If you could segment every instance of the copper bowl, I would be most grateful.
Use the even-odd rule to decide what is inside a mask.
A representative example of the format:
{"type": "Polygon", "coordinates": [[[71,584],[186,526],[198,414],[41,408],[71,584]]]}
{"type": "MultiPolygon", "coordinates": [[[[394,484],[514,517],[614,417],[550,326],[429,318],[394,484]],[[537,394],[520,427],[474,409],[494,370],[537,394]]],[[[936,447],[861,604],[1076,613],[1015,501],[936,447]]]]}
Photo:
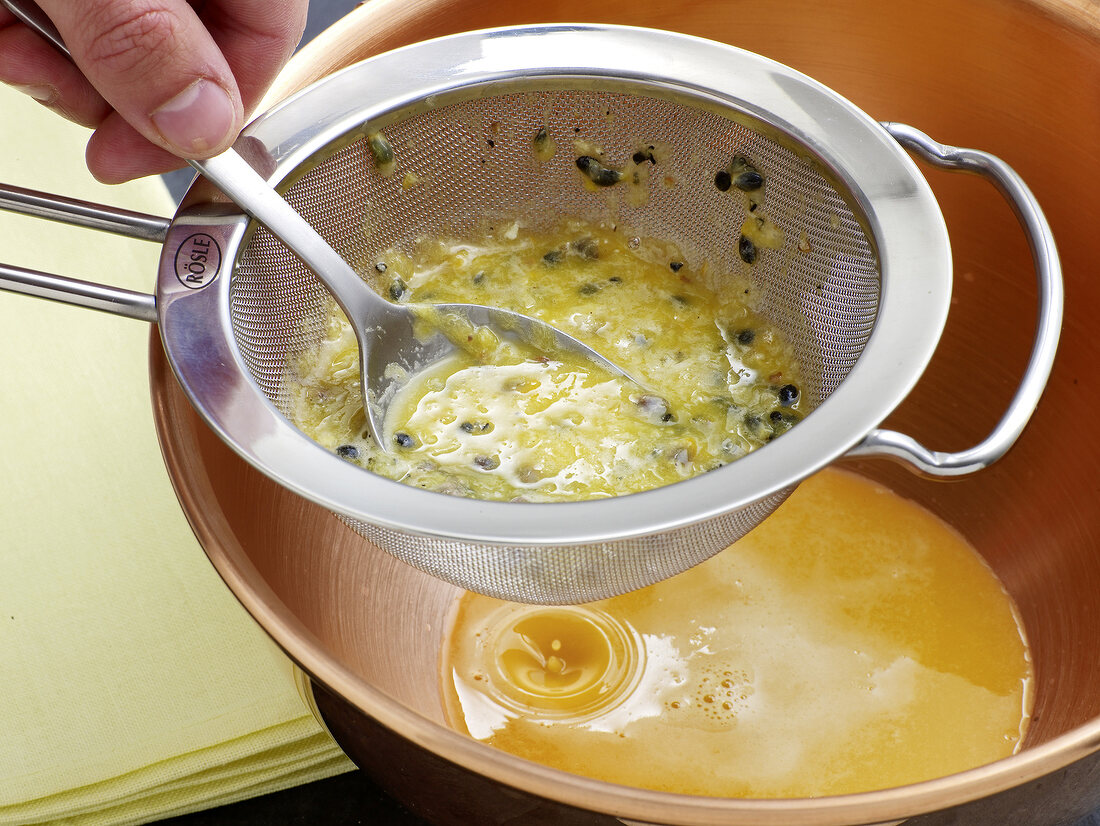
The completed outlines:
{"type": "MultiPolygon", "coordinates": [[[[349,755],[412,810],[437,823],[869,824],[874,823],[1057,824],[1100,807],[1100,509],[1096,505],[1100,439],[1087,423],[1100,401],[1095,365],[1100,363],[1100,337],[1089,333],[1091,312],[1100,304],[1100,281],[1094,276],[1091,221],[1100,214],[1100,105],[1100,9],[1086,0],[934,0],[916,5],[850,0],[775,3],[546,0],[530,5],[480,0],[370,0],[307,47],[283,75],[276,94],[284,94],[350,62],[414,41],[472,28],[545,21],[611,22],[658,27],[727,41],[786,63],[827,84],[879,119],[909,122],[942,140],[992,151],[1014,166],[1035,191],[1059,239],[1068,296],[1061,351],[1043,402],[1019,444],[996,466],[959,482],[928,482],[882,461],[856,464],[858,470],[931,508],[963,532],[985,556],[1017,603],[1030,640],[1037,683],[1033,723],[1020,753],[985,767],[906,787],[816,800],[722,800],[630,789],[562,773],[495,751],[445,727],[438,688],[441,635],[457,591],[375,549],[330,514],[277,486],[244,464],[202,424],[171,377],[156,337],[152,346],[152,393],[164,453],[181,501],[206,551],[226,582],[262,626],[311,675],[320,714],[349,755]]],[[[937,355],[918,387],[887,423],[939,449],[956,450],[977,442],[992,428],[1020,379],[1034,327],[1036,299],[1029,252],[1013,215],[993,189],[979,180],[926,170],[951,232],[957,270],[951,314],[937,355]]]]}

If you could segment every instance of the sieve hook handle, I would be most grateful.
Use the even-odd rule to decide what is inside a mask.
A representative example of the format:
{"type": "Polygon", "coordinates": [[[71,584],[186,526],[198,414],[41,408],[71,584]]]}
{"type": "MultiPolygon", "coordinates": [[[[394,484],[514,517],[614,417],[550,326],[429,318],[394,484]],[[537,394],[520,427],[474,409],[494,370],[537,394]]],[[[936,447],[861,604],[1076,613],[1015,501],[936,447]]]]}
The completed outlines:
{"type": "MultiPolygon", "coordinates": [[[[157,217],[7,185],[0,184],[0,209],[46,219],[161,243],[165,240],[171,222],[157,217]]],[[[102,311],[153,323],[157,321],[156,300],[152,295],[0,263],[0,289],[102,311]]],[[[57,29],[36,3],[0,0],[2,5],[66,57],[71,57],[57,29]]]]}
{"type": "Polygon", "coordinates": [[[852,456],[885,456],[905,462],[924,474],[941,477],[961,476],[985,468],[1002,457],[1021,435],[1037,405],[1050,375],[1061,329],[1064,295],[1060,261],[1049,225],[1033,194],[1018,174],[1005,162],[986,152],[943,145],[913,127],[896,123],[882,123],[888,133],[903,146],[936,166],[949,169],[975,172],[990,181],[1009,202],[1026,235],[1032,254],[1038,285],[1038,300],[1036,334],[1026,369],[1014,396],[1002,417],[989,435],[975,447],[959,452],[932,451],[907,435],[895,431],[876,429],[846,455],[852,456]]]}
{"type": "MultiPolygon", "coordinates": [[[[0,209],[7,211],[158,243],[164,242],[170,223],[167,219],[8,185],[0,184],[0,209]]],[[[143,293],[0,263],[0,289],[102,311],[149,322],[157,321],[155,296],[143,293]]]]}

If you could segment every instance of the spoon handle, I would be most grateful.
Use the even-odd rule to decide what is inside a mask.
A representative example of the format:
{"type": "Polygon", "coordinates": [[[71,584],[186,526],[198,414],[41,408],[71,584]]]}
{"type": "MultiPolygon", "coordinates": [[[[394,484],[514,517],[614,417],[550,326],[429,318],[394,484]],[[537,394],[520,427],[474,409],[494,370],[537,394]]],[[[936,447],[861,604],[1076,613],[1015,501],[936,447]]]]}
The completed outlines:
{"type": "Polygon", "coordinates": [[[71,60],[71,56],[60,34],[50,19],[36,3],[23,0],[0,0],[0,4],[7,8],[16,18],[36,32],[52,46],[71,60]]]}
{"type": "Polygon", "coordinates": [[[290,249],[328,288],[349,318],[372,317],[392,306],[366,286],[363,280],[328,242],[234,149],[230,149],[210,159],[187,161],[199,172],[246,212],[264,226],[290,249]]]}

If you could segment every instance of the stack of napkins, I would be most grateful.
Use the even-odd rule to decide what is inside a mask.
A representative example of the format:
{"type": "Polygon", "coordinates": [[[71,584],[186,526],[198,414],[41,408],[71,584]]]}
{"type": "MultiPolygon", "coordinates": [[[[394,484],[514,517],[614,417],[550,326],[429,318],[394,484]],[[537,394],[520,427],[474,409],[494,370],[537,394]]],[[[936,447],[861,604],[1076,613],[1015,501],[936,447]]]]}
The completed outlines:
{"type": "MultiPolygon", "coordinates": [[[[311,715],[299,693],[292,665],[237,603],[204,555],[179,508],[162,462],[152,420],[147,371],[149,324],[0,291],[0,823],[137,824],[240,799],[330,775],[353,767],[311,715]]],[[[168,217],[175,209],[162,183],[156,178],[118,187],[99,186],[83,167],[86,133],[11,90],[0,86],[0,181],[168,217]]],[[[0,212],[0,262],[152,293],[159,245],[0,212]]]]}

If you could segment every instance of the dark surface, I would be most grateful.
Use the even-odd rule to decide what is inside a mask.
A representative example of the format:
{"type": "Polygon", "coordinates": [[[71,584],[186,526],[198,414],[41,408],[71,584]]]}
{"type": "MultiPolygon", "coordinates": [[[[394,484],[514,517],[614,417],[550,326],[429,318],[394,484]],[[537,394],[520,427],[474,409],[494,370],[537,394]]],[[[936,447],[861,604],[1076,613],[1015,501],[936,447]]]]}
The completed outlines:
{"type": "Polygon", "coordinates": [[[354,771],[279,792],[206,811],[159,821],[164,826],[247,826],[251,824],[278,824],[282,826],[325,824],[329,826],[352,826],[357,823],[372,826],[427,826],[426,822],[413,816],[382,792],[362,772],[354,771]]]}

